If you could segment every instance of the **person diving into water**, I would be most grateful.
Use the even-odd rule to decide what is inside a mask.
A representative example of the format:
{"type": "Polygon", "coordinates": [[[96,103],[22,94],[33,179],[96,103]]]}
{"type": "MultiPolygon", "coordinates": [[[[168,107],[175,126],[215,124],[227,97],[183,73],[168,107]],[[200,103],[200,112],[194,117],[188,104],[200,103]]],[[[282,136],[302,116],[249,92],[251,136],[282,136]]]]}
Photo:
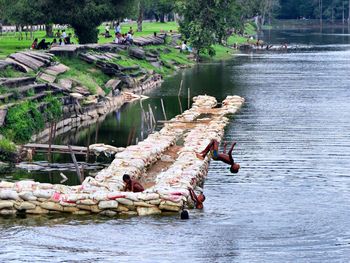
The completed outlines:
{"type": "Polygon", "coordinates": [[[231,173],[238,173],[240,166],[239,164],[234,162],[234,160],[232,156],[232,152],[234,147],[236,144],[236,142],[233,143],[227,155],[226,153],[226,149],[227,143],[224,144],[224,149],[223,153],[219,153],[219,143],[218,141],[213,139],[203,151],[199,153],[196,153],[197,157],[201,159],[204,159],[206,155],[210,152],[213,159],[217,161],[218,160],[230,165],[230,169],[231,173]]]}

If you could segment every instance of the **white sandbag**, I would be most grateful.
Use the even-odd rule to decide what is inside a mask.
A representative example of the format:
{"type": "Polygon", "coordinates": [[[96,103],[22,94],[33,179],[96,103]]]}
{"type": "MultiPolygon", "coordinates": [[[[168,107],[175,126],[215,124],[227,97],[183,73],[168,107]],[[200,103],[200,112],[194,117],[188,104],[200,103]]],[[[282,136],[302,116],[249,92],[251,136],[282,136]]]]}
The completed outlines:
{"type": "Polygon", "coordinates": [[[153,200],[155,199],[159,199],[159,194],[155,193],[139,193],[138,195],[138,199],[145,201],[153,200]]]}
{"type": "Polygon", "coordinates": [[[31,190],[35,189],[35,187],[39,184],[33,181],[29,181],[23,180],[24,181],[19,181],[15,183],[15,187],[18,193],[19,192],[28,190],[32,191],[31,190]]]}
{"type": "Polygon", "coordinates": [[[94,213],[98,213],[102,211],[102,209],[101,211],[98,207],[98,205],[77,205],[77,208],[84,210],[86,210],[90,211],[94,213]]]}
{"type": "Polygon", "coordinates": [[[15,215],[17,212],[17,210],[13,209],[1,209],[0,211],[0,215],[15,215]]]}
{"type": "Polygon", "coordinates": [[[90,194],[90,199],[92,199],[98,201],[107,201],[109,200],[108,196],[108,192],[102,191],[98,191],[100,192],[96,192],[92,194],[90,194]]]}
{"type": "Polygon", "coordinates": [[[0,209],[7,208],[13,208],[14,204],[14,201],[8,200],[0,200],[0,209]]]}
{"type": "Polygon", "coordinates": [[[35,209],[36,206],[33,204],[29,202],[25,201],[17,201],[16,203],[15,201],[14,207],[18,210],[28,210],[35,209]]]}
{"type": "Polygon", "coordinates": [[[15,184],[11,182],[3,181],[1,181],[0,184],[0,188],[13,188],[15,184]]]}
{"type": "Polygon", "coordinates": [[[115,211],[120,212],[122,212],[129,211],[129,210],[126,206],[119,204],[118,205],[117,209],[115,209],[115,211]]]}
{"type": "Polygon", "coordinates": [[[53,185],[49,183],[41,183],[37,185],[37,188],[45,190],[53,189],[54,185],[53,185]]]}
{"type": "Polygon", "coordinates": [[[98,205],[99,209],[117,209],[118,205],[118,202],[114,200],[109,200],[111,201],[100,201],[98,205]]]}
{"type": "Polygon", "coordinates": [[[1,188],[0,191],[0,200],[18,200],[20,199],[17,192],[14,190],[10,190],[6,188],[1,188]]]}
{"type": "Polygon", "coordinates": [[[76,202],[77,204],[88,205],[94,205],[98,203],[97,201],[89,199],[82,199],[84,200],[79,200],[76,202]]]}
{"type": "Polygon", "coordinates": [[[139,202],[134,202],[134,204],[136,207],[140,207],[138,206],[143,207],[150,207],[154,206],[150,204],[143,201],[137,201],[139,202]]]}
{"type": "Polygon", "coordinates": [[[63,211],[63,209],[62,205],[59,204],[54,202],[48,201],[46,202],[44,202],[40,204],[41,207],[48,210],[59,211],[63,211]]]}
{"type": "Polygon", "coordinates": [[[29,191],[23,191],[18,194],[20,198],[26,201],[33,201],[37,200],[37,197],[33,195],[33,192],[29,191]]]}
{"type": "Polygon", "coordinates": [[[137,212],[139,216],[145,216],[149,215],[160,214],[162,213],[160,209],[158,207],[154,206],[150,207],[137,207],[137,212]]]}
{"type": "Polygon", "coordinates": [[[119,201],[117,202],[123,205],[129,206],[133,206],[134,204],[135,203],[131,200],[124,198],[118,198],[115,200],[119,201]]]}
{"type": "Polygon", "coordinates": [[[32,194],[38,198],[42,198],[47,199],[51,198],[55,192],[55,191],[51,189],[50,190],[46,190],[38,189],[40,190],[35,190],[32,194]]]}
{"type": "Polygon", "coordinates": [[[159,209],[169,211],[180,211],[181,207],[177,206],[168,205],[164,204],[160,204],[159,207],[159,209]]]}

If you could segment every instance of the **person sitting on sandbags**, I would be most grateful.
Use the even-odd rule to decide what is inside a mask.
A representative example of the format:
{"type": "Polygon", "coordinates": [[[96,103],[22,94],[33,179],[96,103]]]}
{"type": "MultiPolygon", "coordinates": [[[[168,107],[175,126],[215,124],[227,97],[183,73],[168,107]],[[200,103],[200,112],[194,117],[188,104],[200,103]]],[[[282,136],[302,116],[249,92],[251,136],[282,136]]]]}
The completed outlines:
{"type": "Polygon", "coordinates": [[[205,201],[205,197],[203,193],[201,193],[197,196],[192,188],[188,188],[191,198],[193,201],[196,209],[203,209],[204,205],[203,207],[203,202],[205,201]]]}
{"type": "Polygon", "coordinates": [[[126,185],[125,186],[124,191],[138,192],[142,192],[144,191],[144,187],[137,181],[136,180],[132,180],[128,174],[124,174],[123,176],[123,180],[126,185]]]}
{"type": "Polygon", "coordinates": [[[233,143],[227,155],[226,152],[226,147],[227,143],[225,141],[224,147],[224,151],[223,153],[219,153],[219,143],[217,140],[213,139],[203,151],[199,153],[196,153],[197,157],[201,159],[204,159],[206,155],[210,152],[211,156],[212,156],[213,160],[218,160],[230,165],[230,172],[233,173],[238,173],[240,166],[239,164],[234,162],[234,160],[232,156],[232,152],[234,147],[236,144],[236,142],[233,143]]]}

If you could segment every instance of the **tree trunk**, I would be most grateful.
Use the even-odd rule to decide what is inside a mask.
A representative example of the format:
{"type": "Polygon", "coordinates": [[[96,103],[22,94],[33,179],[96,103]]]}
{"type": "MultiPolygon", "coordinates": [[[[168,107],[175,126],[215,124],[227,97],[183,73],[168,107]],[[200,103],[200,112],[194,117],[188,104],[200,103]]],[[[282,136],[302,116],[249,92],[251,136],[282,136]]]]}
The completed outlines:
{"type": "Polygon", "coordinates": [[[161,14],[159,15],[160,21],[161,23],[165,23],[165,14],[161,14]]]}
{"type": "Polygon", "coordinates": [[[141,1],[139,1],[138,4],[139,11],[139,15],[137,21],[137,30],[138,32],[142,32],[142,27],[143,17],[144,9],[142,3],[141,5],[141,1]]]}
{"type": "Polygon", "coordinates": [[[47,24],[45,25],[46,33],[46,37],[53,37],[54,33],[53,35],[53,24],[47,24]]]}
{"type": "Polygon", "coordinates": [[[94,25],[92,26],[81,27],[80,25],[72,25],[72,26],[75,30],[75,32],[78,38],[80,44],[97,43],[98,41],[98,30],[97,26],[94,25]]]}

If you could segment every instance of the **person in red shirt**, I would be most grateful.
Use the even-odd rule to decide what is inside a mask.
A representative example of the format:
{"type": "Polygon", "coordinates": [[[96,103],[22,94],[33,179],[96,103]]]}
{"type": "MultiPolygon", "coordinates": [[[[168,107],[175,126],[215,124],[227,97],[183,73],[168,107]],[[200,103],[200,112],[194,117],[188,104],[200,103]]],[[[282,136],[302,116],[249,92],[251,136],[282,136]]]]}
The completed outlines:
{"type": "Polygon", "coordinates": [[[144,187],[137,181],[136,180],[132,180],[128,174],[124,174],[123,176],[123,180],[125,184],[125,188],[124,189],[125,191],[138,192],[142,192],[144,191],[144,187]]]}
{"type": "Polygon", "coordinates": [[[202,152],[198,153],[197,152],[197,157],[201,159],[204,159],[206,155],[210,152],[213,159],[214,160],[219,160],[225,163],[230,165],[230,169],[231,173],[238,173],[240,166],[239,164],[234,162],[234,160],[232,156],[232,152],[234,147],[237,143],[233,143],[227,155],[226,152],[226,144],[227,146],[226,142],[224,146],[224,151],[223,153],[219,153],[219,142],[216,140],[212,140],[208,145],[202,152]]]}

